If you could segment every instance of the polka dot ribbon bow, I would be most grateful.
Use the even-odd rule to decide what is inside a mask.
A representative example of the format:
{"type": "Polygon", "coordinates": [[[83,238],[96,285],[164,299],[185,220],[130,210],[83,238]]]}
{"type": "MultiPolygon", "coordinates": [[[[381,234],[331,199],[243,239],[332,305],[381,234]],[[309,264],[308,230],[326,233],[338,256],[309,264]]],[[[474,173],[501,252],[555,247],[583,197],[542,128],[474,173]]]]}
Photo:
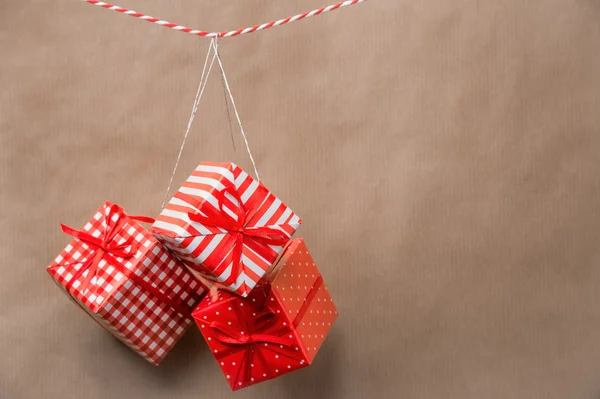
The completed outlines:
{"type": "Polygon", "coordinates": [[[301,352],[297,350],[297,343],[294,338],[293,329],[289,324],[285,322],[286,318],[283,313],[279,313],[267,306],[252,320],[245,319],[234,305],[235,315],[244,324],[246,331],[238,331],[229,323],[225,324],[219,321],[214,321],[209,324],[212,336],[230,349],[220,352],[217,359],[229,356],[240,351],[244,351],[238,370],[235,383],[241,383],[250,381],[252,372],[264,374],[269,378],[274,377],[273,366],[269,360],[275,353],[279,356],[299,362],[303,359],[301,352]]]}
{"type": "Polygon", "coordinates": [[[254,326],[254,331],[247,333],[237,331],[229,325],[216,321],[211,322],[209,326],[212,330],[213,336],[221,342],[225,344],[234,345],[244,345],[266,343],[270,343],[280,345],[286,345],[290,342],[282,337],[285,334],[290,332],[290,327],[283,328],[273,333],[263,333],[267,330],[275,323],[277,318],[275,312],[270,309],[257,316],[254,326]]]}

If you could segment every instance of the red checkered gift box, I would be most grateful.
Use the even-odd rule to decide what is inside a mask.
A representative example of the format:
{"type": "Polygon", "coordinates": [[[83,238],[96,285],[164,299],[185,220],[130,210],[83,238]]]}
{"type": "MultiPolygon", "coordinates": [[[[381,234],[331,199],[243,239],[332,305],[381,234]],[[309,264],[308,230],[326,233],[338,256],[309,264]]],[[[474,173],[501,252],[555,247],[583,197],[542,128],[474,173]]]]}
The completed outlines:
{"type": "Polygon", "coordinates": [[[194,311],[193,316],[231,387],[235,390],[267,380],[307,366],[313,361],[337,317],[338,313],[319,272],[303,240],[298,238],[289,244],[278,262],[268,273],[263,282],[244,299],[224,291],[205,297],[194,311]]]}
{"type": "Polygon", "coordinates": [[[260,183],[233,163],[201,163],[171,199],[149,230],[192,269],[207,278],[244,297],[253,289],[277,257],[301,223],[299,217],[260,183]]]}
{"type": "Polygon", "coordinates": [[[122,208],[106,201],[80,232],[63,225],[63,232],[75,236],[73,240],[49,266],[46,270],[74,301],[102,326],[147,360],[156,365],[161,361],[191,324],[190,312],[200,300],[205,287],[192,276],[182,263],[176,258],[151,234],[135,221],[149,218],[131,217],[125,214],[122,208]]]}

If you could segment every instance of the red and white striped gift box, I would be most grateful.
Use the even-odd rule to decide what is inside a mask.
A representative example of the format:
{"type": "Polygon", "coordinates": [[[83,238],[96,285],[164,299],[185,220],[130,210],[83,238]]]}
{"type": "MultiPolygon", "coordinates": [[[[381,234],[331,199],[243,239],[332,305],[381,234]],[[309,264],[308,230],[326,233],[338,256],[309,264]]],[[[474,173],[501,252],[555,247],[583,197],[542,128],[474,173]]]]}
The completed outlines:
{"type": "Polygon", "coordinates": [[[171,199],[149,230],[179,257],[189,267],[208,279],[218,283],[225,288],[244,297],[251,291],[273,263],[302,222],[294,212],[256,180],[233,163],[201,163],[171,199]]]}
{"type": "Polygon", "coordinates": [[[205,287],[191,275],[187,268],[150,233],[132,218],[125,214],[122,208],[106,201],[80,232],[64,226],[62,230],[75,237],[54,261],[48,266],[47,271],[71,298],[78,305],[103,327],[148,361],[156,365],[162,360],[191,324],[190,312],[201,299],[205,287]]]}

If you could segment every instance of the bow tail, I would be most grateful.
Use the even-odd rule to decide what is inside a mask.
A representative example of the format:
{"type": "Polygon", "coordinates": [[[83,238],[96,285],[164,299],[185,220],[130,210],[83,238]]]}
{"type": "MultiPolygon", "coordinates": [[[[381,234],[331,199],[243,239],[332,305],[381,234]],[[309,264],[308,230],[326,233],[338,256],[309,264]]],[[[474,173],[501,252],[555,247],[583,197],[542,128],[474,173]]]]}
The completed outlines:
{"type": "Polygon", "coordinates": [[[267,227],[261,227],[263,228],[249,229],[245,230],[246,237],[248,238],[247,243],[248,247],[251,249],[264,259],[271,263],[274,262],[279,251],[278,251],[270,247],[283,247],[290,242],[290,238],[284,233],[276,229],[267,227]]]}
{"type": "Polygon", "coordinates": [[[84,263],[73,277],[72,277],[70,286],[72,286],[77,279],[84,274],[86,270],[88,271],[87,275],[79,287],[80,292],[84,294],[89,287],[91,283],[93,278],[96,276],[99,264],[104,254],[104,250],[100,248],[95,251],[94,256],[88,259],[85,264],[84,263]]]}
{"type": "Polygon", "coordinates": [[[237,282],[238,278],[241,274],[243,270],[242,260],[242,256],[244,243],[242,234],[238,233],[232,251],[232,256],[231,271],[229,276],[225,279],[224,283],[229,286],[233,285],[234,287],[237,282]]]}
{"type": "Polygon", "coordinates": [[[242,383],[242,385],[250,381],[251,376],[252,372],[253,359],[255,351],[251,348],[255,345],[248,345],[244,350],[244,355],[237,373],[236,378],[234,381],[234,389],[237,389],[240,384],[238,383],[242,383]]]}
{"type": "Polygon", "coordinates": [[[255,356],[258,360],[260,364],[262,370],[264,370],[264,374],[266,374],[266,378],[269,379],[275,378],[274,377],[273,371],[264,355],[263,350],[265,349],[257,347],[256,349],[255,356]]]}
{"type": "Polygon", "coordinates": [[[107,207],[105,215],[104,213],[106,228],[104,231],[104,237],[103,241],[107,242],[111,241],[117,232],[118,232],[125,222],[125,216],[122,208],[116,204],[112,204],[107,207]],[[113,216],[117,214],[117,222],[113,221],[113,216]]]}
{"type": "Polygon", "coordinates": [[[262,227],[258,227],[250,228],[246,230],[246,234],[253,237],[257,241],[266,245],[283,245],[287,243],[290,239],[288,235],[283,231],[278,228],[280,226],[264,226],[262,227]]]}

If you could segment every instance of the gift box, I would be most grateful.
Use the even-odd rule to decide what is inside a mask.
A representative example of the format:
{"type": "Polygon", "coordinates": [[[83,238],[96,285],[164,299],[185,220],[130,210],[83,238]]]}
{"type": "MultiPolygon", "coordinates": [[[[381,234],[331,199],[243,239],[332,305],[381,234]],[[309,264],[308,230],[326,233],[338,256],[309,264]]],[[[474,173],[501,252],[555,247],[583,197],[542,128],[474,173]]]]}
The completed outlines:
{"type": "Polygon", "coordinates": [[[259,182],[253,178],[233,163],[201,163],[170,200],[153,225],[149,230],[191,268],[205,278],[223,285],[226,289],[246,297],[277,258],[301,222],[297,215],[259,182]]]}
{"type": "Polygon", "coordinates": [[[130,217],[118,206],[106,201],[80,232],[62,224],[63,231],[75,238],[48,267],[47,271],[72,300],[103,327],[148,361],[156,365],[160,362],[192,323],[191,311],[198,304],[205,289],[204,285],[194,279],[185,266],[135,219],[150,222],[149,218],[130,217]]]}
{"type": "Polygon", "coordinates": [[[321,276],[302,239],[298,239],[291,242],[273,269],[245,299],[224,291],[205,297],[192,314],[232,389],[235,390],[267,380],[307,366],[313,361],[338,314],[321,276]]]}

